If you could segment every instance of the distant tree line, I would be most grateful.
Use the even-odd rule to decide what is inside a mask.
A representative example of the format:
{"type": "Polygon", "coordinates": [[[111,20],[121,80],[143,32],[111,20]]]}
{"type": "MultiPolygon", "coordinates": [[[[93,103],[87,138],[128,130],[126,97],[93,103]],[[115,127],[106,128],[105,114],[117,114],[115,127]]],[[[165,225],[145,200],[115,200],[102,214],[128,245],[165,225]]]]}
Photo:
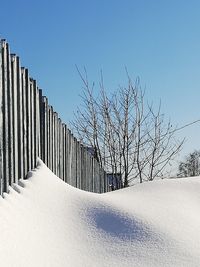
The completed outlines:
{"type": "Polygon", "coordinates": [[[180,177],[188,177],[199,176],[200,174],[200,150],[195,150],[194,152],[190,153],[186,157],[184,161],[180,162],[179,166],[179,170],[177,176],[180,177]]]}

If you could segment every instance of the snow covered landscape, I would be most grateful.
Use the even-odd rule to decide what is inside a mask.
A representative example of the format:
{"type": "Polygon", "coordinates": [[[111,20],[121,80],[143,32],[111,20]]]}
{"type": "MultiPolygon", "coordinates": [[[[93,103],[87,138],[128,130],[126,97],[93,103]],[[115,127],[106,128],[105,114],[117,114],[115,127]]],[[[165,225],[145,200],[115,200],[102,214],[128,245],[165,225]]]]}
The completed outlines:
{"type": "Polygon", "coordinates": [[[39,160],[37,169],[29,174],[29,179],[22,181],[1,198],[0,209],[1,214],[0,221],[1,234],[0,251],[0,258],[1,266],[11,267],[58,267],[70,266],[77,267],[89,267],[95,266],[99,267],[114,266],[120,267],[161,266],[177,266],[186,267],[199,266],[200,258],[200,233],[199,229],[200,221],[199,207],[200,203],[200,178],[168,179],[141,184],[129,188],[103,194],[98,194],[82,191],[67,184],[57,177],[39,160]]]}
{"type": "Polygon", "coordinates": [[[63,0],[51,1],[14,1],[1,1],[0,53],[0,267],[200,267],[200,83],[200,36],[199,32],[200,18],[200,1],[141,1],[135,0],[111,1],[67,1],[63,0]]]}

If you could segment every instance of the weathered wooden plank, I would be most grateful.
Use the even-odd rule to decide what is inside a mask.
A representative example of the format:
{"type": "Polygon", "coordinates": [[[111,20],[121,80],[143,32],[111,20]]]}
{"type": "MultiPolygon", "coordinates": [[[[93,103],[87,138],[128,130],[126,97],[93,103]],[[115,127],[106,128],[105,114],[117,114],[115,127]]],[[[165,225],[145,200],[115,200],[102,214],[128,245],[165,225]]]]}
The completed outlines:
{"type": "Polygon", "coordinates": [[[54,146],[55,156],[54,154],[55,158],[55,174],[58,175],[58,162],[59,158],[58,151],[58,115],[55,111],[54,113],[55,123],[55,139],[54,146]]]}
{"type": "Polygon", "coordinates": [[[92,192],[94,192],[94,157],[92,157],[91,168],[92,168],[91,171],[91,178],[92,182],[91,189],[92,187],[92,192]]]}
{"type": "Polygon", "coordinates": [[[100,193],[103,193],[104,191],[104,173],[102,168],[100,168],[100,193]]]}
{"type": "Polygon", "coordinates": [[[69,180],[69,184],[72,185],[72,161],[73,145],[73,141],[72,143],[73,137],[70,130],[69,131],[69,148],[68,146],[69,150],[69,167],[68,171],[69,169],[69,174],[68,178],[69,180]]]}
{"type": "Polygon", "coordinates": [[[36,80],[33,80],[31,77],[30,81],[30,85],[31,91],[30,90],[31,102],[31,140],[31,153],[32,151],[31,158],[31,167],[32,169],[36,167],[36,162],[38,154],[38,142],[37,121],[38,114],[37,109],[38,108],[37,101],[37,87],[36,80]]]}
{"type": "Polygon", "coordinates": [[[83,191],[84,185],[83,187],[84,179],[83,174],[84,176],[83,171],[84,167],[83,156],[83,151],[84,149],[82,143],[80,149],[80,153],[81,163],[80,161],[81,165],[81,188],[83,191]]]}
{"type": "Polygon", "coordinates": [[[91,178],[91,156],[87,150],[87,174],[88,186],[87,191],[91,191],[91,181],[92,183],[91,178]]]}
{"type": "Polygon", "coordinates": [[[37,106],[36,101],[37,91],[37,87],[36,80],[33,80],[32,95],[32,127],[32,169],[36,167],[37,151],[37,145],[36,141],[37,137],[36,125],[37,113],[37,106]]]}
{"type": "MultiPolygon", "coordinates": [[[[18,142],[18,124],[17,105],[17,59],[16,55],[11,54],[11,66],[12,84],[12,94],[13,112],[13,153],[13,162],[14,160],[13,167],[13,181],[14,183],[18,183],[18,142]]],[[[1,81],[1,77],[0,79],[1,81]]]]}
{"type": "Polygon", "coordinates": [[[101,193],[105,192],[104,191],[104,172],[102,168],[101,169],[101,193]]]}
{"type": "Polygon", "coordinates": [[[52,119],[52,170],[55,174],[55,113],[53,110],[52,119]]]}
{"type": "MultiPolygon", "coordinates": [[[[24,138],[24,144],[26,152],[26,165],[28,165],[24,168],[27,169],[27,172],[31,170],[32,168],[32,161],[31,142],[31,127],[32,123],[31,116],[31,106],[32,108],[31,101],[31,85],[32,87],[30,80],[29,73],[28,69],[24,69],[24,71],[22,67],[22,71],[24,72],[24,80],[25,78],[24,85],[24,108],[24,138]]],[[[27,174],[26,172],[25,175],[27,174]]]]}
{"type": "Polygon", "coordinates": [[[60,154],[60,172],[59,170],[60,174],[59,176],[63,181],[63,141],[62,126],[62,122],[60,119],[59,129],[60,127],[59,132],[60,136],[60,140],[59,144],[60,144],[59,148],[60,154]]]}
{"type": "Polygon", "coordinates": [[[88,153],[85,147],[84,151],[85,151],[84,155],[85,153],[85,190],[88,191],[88,186],[89,188],[88,181],[88,153]]]}
{"type": "Polygon", "coordinates": [[[63,180],[65,181],[66,174],[65,170],[66,172],[65,166],[66,150],[65,152],[66,144],[65,146],[66,141],[65,134],[65,125],[66,124],[62,123],[62,135],[63,145],[62,149],[63,153],[62,151],[63,155],[63,161],[62,159],[63,165],[63,180]]]}
{"type": "Polygon", "coordinates": [[[40,121],[39,123],[40,117],[40,113],[39,98],[39,89],[37,86],[36,91],[36,153],[35,158],[36,156],[36,160],[35,164],[37,165],[37,161],[38,157],[41,158],[40,140],[40,121]]]}
{"type": "Polygon", "coordinates": [[[50,163],[50,108],[49,104],[47,108],[48,110],[48,116],[47,131],[47,149],[48,153],[47,156],[48,154],[47,158],[48,162],[47,163],[48,168],[51,168],[50,163]]]}
{"type": "Polygon", "coordinates": [[[84,146],[81,147],[82,151],[82,156],[81,154],[82,158],[81,160],[82,166],[82,171],[81,175],[82,173],[81,177],[82,175],[81,180],[81,188],[84,190],[86,190],[86,151],[84,146]]]}
{"type": "Polygon", "coordinates": [[[76,155],[77,163],[77,187],[80,188],[81,188],[81,158],[80,147],[80,143],[81,142],[77,141],[76,155]]]}
{"type": "Polygon", "coordinates": [[[31,145],[30,149],[31,159],[31,169],[35,168],[34,167],[34,82],[32,78],[30,78],[30,125],[29,123],[30,131],[30,141],[31,145]]]}
{"type": "Polygon", "coordinates": [[[38,154],[37,143],[37,85],[36,80],[33,80],[33,97],[34,95],[33,100],[33,126],[34,142],[34,156],[33,161],[34,165],[33,168],[37,167],[36,166],[36,163],[38,154]]]}
{"type": "Polygon", "coordinates": [[[59,163],[60,159],[59,146],[60,146],[59,143],[60,137],[59,130],[59,126],[60,118],[58,118],[58,114],[56,112],[56,134],[55,132],[56,136],[56,145],[55,143],[56,151],[56,174],[59,178],[59,174],[60,162],[59,163]]]}
{"type": "Polygon", "coordinates": [[[71,136],[71,177],[70,177],[71,179],[70,184],[73,186],[75,186],[75,176],[74,178],[75,174],[74,176],[75,172],[75,168],[74,159],[75,161],[74,156],[74,147],[75,143],[74,142],[74,137],[72,133],[71,136]]]}
{"type": "Polygon", "coordinates": [[[77,187],[77,182],[78,184],[77,177],[77,167],[78,169],[77,162],[77,140],[74,136],[74,178],[75,182],[74,180],[74,186],[77,187]]]}
{"type": "Polygon", "coordinates": [[[58,159],[57,172],[57,176],[60,177],[60,126],[61,120],[62,119],[58,118],[57,131],[57,145],[58,159]]]}
{"type": "Polygon", "coordinates": [[[101,168],[102,172],[102,193],[106,192],[105,189],[105,173],[104,169],[101,168]]]}
{"type": "Polygon", "coordinates": [[[68,129],[66,125],[65,126],[65,182],[68,182],[68,129]]]}
{"type": "Polygon", "coordinates": [[[0,194],[2,197],[3,193],[3,177],[4,179],[3,173],[4,165],[3,148],[3,114],[4,110],[3,103],[3,44],[1,40],[0,41],[0,194]]]}
{"type": "Polygon", "coordinates": [[[48,123],[48,101],[47,97],[44,96],[42,100],[43,102],[43,121],[41,123],[41,129],[43,129],[43,159],[44,163],[48,166],[48,136],[49,132],[48,123]]]}
{"type": "Polygon", "coordinates": [[[49,146],[49,167],[52,171],[52,157],[53,159],[52,153],[52,149],[53,145],[52,140],[53,131],[52,131],[53,129],[52,128],[53,110],[52,106],[49,106],[49,138],[48,140],[49,144],[48,148],[49,146]]]}
{"type": "Polygon", "coordinates": [[[89,183],[90,179],[89,166],[90,168],[89,163],[89,155],[87,149],[86,150],[86,187],[87,189],[85,190],[89,191],[90,185],[89,183]]]}
{"type": "Polygon", "coordinates": [[[89,154],[89,160],[88,164],[89,162],[88,167],[88,175],[89,183],[89,187],[88,191],[92,191],[92,163],[91,156],[87,151],[87,154],[89,154]]]}
{"type": "Polygon", "coordinates": [[[84,171],[84,190],[88,191],[87,190],[87,152],[85,146],[84,149],[84,164],[85,162],[84,171]]]}
{"type": "Polygon", "coordinates": [[[71,133],[69,129],[67,129],[67,167],[66,165],[67,169],[67,181],[69,185],[71,181],[71,133]]]}
{"type": "Polygon", "coordinates": [[[21,75],[21,69],[19,57],[16,57],[17,73],[17,124],[18,140],[17,144],[18,150],[18,179],[23,178],[24,178],[24,172],[23,151],[24,144],[23,141],[23,111],[22,104],[23,106],[22,98],[22,94],[21,75]]]}
{"type": "Polygon", "coordinates": [[[104,170],[104,192],[108,192],[109,190],[109,186],[106,172],[104,170]]]}
{"type": "Polygon", "coordinates": [[[11,57],[9,47],[7,43],[7,76],[8,84],[7,82],[8,87],[7,90],[8,96],[7,101],[8,99],[8,137],[9,141],[8,145],[9,149],[9,185],[13,186],[14,176],[14,162],[13,143],[13,101],[12,82],[11,61],[11,57]]]}
{"type": "Polygon", "coordinates": [[[7,44],[5,40],[3,40],[2,43],[2,67],[3,65],[2,79],[3,85],[2,83],[3,89],[3,150],[4,160],[3,177],[4,175],[3,184],[3,190],[4,192],[8,192],[9,180],[9,152],[8,123],[9,118],[8,115],[8,97],[7,93],[8,89],[8,78],[7,74],[8,70],[7,59],[8,55],[8,48],[7,44]]]}
{"type": "Polygon", "coordinates": [[[87,182],[87,191],[90,191],[90,185],[91,187],[90,183],[91,179],[90,174],[90,153],[89,155],[88,150],[86,150],[86,155],[87,165],[86,163],[87,168],[87,172],[86,176],[87,182]]]}
{"type": "Polygon", "coordinates": [[[26,100],[27,102],[27,97],[26,78],[26,74],[27,74],[25,69],[23,68],[21,68],[21,84],[22,102],[22,119],[23,137],[23,155],[21,161],[23,158],[23,170],[24,176],[26,176],[28,172],[28,158],[27,153],[28,155],[27,141],[28,137],[27,136],[27,129],[28,125],[27,120],[27,105],[26,100]]]}
{"type": "Polygon", "coordinates": [[[98,168],[99,170],[98,165],[98,164],[96,160],[94,162],[94,192],[98,193],[98,189],[99,187],[98,183],[99,177],[98,168]]]}
{"type": "Polygon", "coordinates": [[[50,112],[50,150],[51,156],[50,154],[51,164],[51,169],[53,172],[53,108],[51,105],[50,112]]]}
{"type": "Polygon", "coordinates": [[[89,191],[92,192],[93,190],[93,181],[92,166],[93,162],[92,161],[92,157],[93,156],[89,155],[89,191]]]}
{"type": "Polygon", "coordinates": [[[94,181],[93,183],[94,179],[94,157],[91,157],[91,191],[94,192],[94,181]]]}
{"type": "Polygon", "coordinates": [[[40,147],[39,156],[42,160],[44,163],[44,133],[43,135],[44,131],[44,105],[43,100],[42,91],[43,90],[39,89],[39,129],[40,133],[39,146],[40,147]]]}
{"type": "Polygon", "coordinates": [[[72,186],[76,186],[76,176],[75,172],[76,168],[76,164],[75,160],[76,162],[75,155],[75,140],[73,134],[71,137],[71,184],[72,186]]]}
{"type": "Polygon", "coordinates": [[[51,140],[50,138],[51,142],[51,147],[50,145],[51,153],[51,169],[53,172],[53,156],[54,158],[53,151],[54,146],[53,141],[53,116],[54,110],[53,112],[53,108],[51,105],[51,123],[50,132],[51,138],[50,136],[51,140]]]}
{"type": "Polygon", "coordinates": [[[71,178],[71,133],[69,129],[67,129],[67,149],[68,147],[67,156],[67,180],[68,184],[70,184],[71,178]]]}

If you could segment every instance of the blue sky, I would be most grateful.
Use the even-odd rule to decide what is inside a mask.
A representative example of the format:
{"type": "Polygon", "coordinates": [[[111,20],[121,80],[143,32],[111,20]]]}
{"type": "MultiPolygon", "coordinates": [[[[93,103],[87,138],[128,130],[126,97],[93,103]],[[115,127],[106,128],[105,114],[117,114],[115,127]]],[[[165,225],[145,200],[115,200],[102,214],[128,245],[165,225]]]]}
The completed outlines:
{"type": "MultiPolygon", "coordinates": [[[[11,46],[11,50],[19,55],[23,66],[28,67],[33,78],[37,79],[39,85],[48,97],[50,102],[58,112],[64,121],[68,122],[72,117],[74,112],[81,101],[79,96],[81,92],[82,84],[76,71],[75,63],[81,68],[85,65],[90,79],[98,83],[100,70],[103,70],[106,87],[111,91],[115,91],[120,83],[122,85],[126,83],[125,65],[132,78],[140,77],[142,87],[146,87],[146,91],[149,101],[158,102],[161,98],[163,110],[171,119],[174,124],[183,125],[189,122],[200,118],[200,1],[131,0],[60,0],[54,1],[40,0],[10,0],[4,1],[0,0],[1,13],[0,36],[7,39],[11,46]]],[[[183,151],[182,155],[196,148],[200,150],[200,125],[194,125],[180,133],[180,136],[186,136],[188,140],[183,151]]]]}

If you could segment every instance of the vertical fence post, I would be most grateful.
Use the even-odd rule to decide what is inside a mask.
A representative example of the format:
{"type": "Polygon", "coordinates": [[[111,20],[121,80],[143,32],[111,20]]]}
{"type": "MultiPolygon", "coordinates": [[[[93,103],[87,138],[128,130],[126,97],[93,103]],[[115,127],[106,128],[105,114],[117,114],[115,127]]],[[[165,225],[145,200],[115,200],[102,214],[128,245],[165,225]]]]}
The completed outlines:
{"type": "Polygon", "coordinates": [[[9,148],[8,129],[8,99],[7,95],[8,81],[7,73],[8,69],[7,62],[7,45],[5,40],[3,40],[2,43],[2,62],[3,70],[2,74],[3,90],[3,150],[4,160],[3,177],[4,175],[3,184],[3,190],[4,192],[8,192],[9,180],[9,148]]]}
{"type": "Polygon", "coordinates": [[[40,143],[39,141],[40,145],[39,144],[40,148],[40,157],[43,161],[44,162],[45,162],[45,158],[44,154],[45,156],[44,139],[44,106],[42,94],[42,90],[40,88],[39,90],[39,119],[40,135],[40,143]]]}
{"type": "Polygon", "coordinates": [[[49,170],[52,170],[52,120],[53,110],[52,106],[50,106],[48,107],[49,115],[49,119],[48,121],[49,125],[48,129],[49,128],[48,144],[48,154],[49,158],[48,163],[49,161],[49,166],[47,166],[51,169],[49,170]]]}
{"type": "Polygon", "coordinates": [[[61,120],[62,119],[58,118],[57,131],[57,136],[58,140],[57,138],[57,144],[58,158],[58,168],[57,175],[60,176],[60,126],[61,120]]]}
{"type": "MultiPolygon", "coordinates": [[[[18,126],[17,107],[17,59],[16,55],[11,55],[12,57],[11,62],[11,66],[12,84],[12,90],[13,102],[12,100],[13,106],[13,158],[14,162],[13,167],[13,173],[14,183],[18,183],[18,142],[18,126]]],[[[1,77],[0,79],[1,81],[1,77]]]]}
{"type": "Polygon", "coordinates": [[[75,139],[73,135],[72,134],[72,139],[71,146],[72,144],[71,163],[71,185],[76,187],[76,163],[75,152],[76,148],[75,139]]]}
{"type": "Polygon", "coordinates": [[[27,146],[27,139],[28,141],[27,132],[27,126],[28,128],[27,121],[27,96],[26,79],[26,72],[24,68],[21,68],[21,84],[22,102],[22,116],[23,122],[22,120],[23,135],[22,140],[23,138],[23,156],[21,159],[21,161],[23,157],[23,171],[24,175],[26,175],[28,171],[28,152],[29,150],[27,146]]]}
{"type": "Polygon", "coordinates": [[[87,178],[88,180],[87,175],[87,151],[85,146],[84,148],[84,190],[87,190],[88,186],[88,183],[87,178]]]}
{"type": "Polygon", "coordinates": [[[35,124],[36,122],[35,128],[36,126],[36,137],[35,144],[36,148],[35,163],[35,167],[37,163],[37,158],[40,157],[41,157],[40,140],[40,114],[39,97],[39,89],[37,86],[36,91],[35,105],[36,107],[36,113],[35,115],[36,119],[35,124]]]}
{"type": "Polygon", "coordinates": [[[50,146],[50,127],[51,121],[50,123],[51,118],[50,111],[50,107],[48,104],[48,122],[47,127],[48,125],[47,136],[47,145],[48,157],[48,161],[47,165],[49,169],[50,168],[51,170],[51,166],[50,162],[51,162],[50,156],[51,152],[50,149],[51,151],[50,146]]]}
{"type": "Polygon", "coordinates": [[[80,184],[81,180],[81,166],[80,151],[80,143],[81,142],[77,141],[76,157],[77,165],[77,188],[80,188],[81,186],[81,182],[80,184]]]}
{"type": "Polygon", "coordinates": [[[37,152],[36,137],[37,136],[36,129],[36,118],[37,120],[36,113],[37,115],[36,106],[36,101],[37,87],[36,82],[37,81],[33,80],[33,98],[32,102],[33,106],[33,115],[32,113],[33,119],[33,130],[32,128],[33,132],[33,168],[37,167],[36,166],[36,156],[37,158],[36,154],[37,152]]]}
{"type": "Polygon", "coordinates": [[[4,179],[3,172],[3,168],[4,164],[3,159],[3,50],[3,45],[1,40],[0,42],[0,195],[3,195],[3,177],[4,179]]]}
{"type": "Polygon", "coordinates": [[[42,113],[43,121],[40,122],[41,128],[42,130],[43,128],[43,142],[42,140],[43,146],[42,145],[43,149],[43,159],[44,163],[48,166],[48,101],[46,97],[44,96],[42,100],[43,101],[43,105],[41,106],[43,106],[42,113]]]}
{"type": "Polygon", "coordinates": [[[74,177],[75,181],[75,187],[77,187],[78,183],[78,178],[77,180],[78,176],[77,178],[78,174],[78,170],[77,172],[78,165],[77,158],[77,140],[74,136],[74,157],[75,165],[74,163],[75,167],[74,165],[75,169],[74,177]]]}
{"type": "Polygon", "coordinates": [[[74,177],[75,169],[74,154],[74,148],[75,144],[74,141],[74,137],[72,133],[71,135],[71,180],[70,184],[73,186],[75,186],[75,181],[74,177]]]}
{"type": "Polygon", "coordinates": [[[18,129],[18,143],[17,141],[18,147],[18,178],[24,178],[24,170],[23,165],[24,167],[23,156],[23,150],[24,146],[23,145],[23,110],[22,93],[21,74],[21,69],[19,57],[15,58],[17,59],[17,111],[18,129]]]}
{"type": "Polygon", "coordinates": [[[52,117],[52,172],[55,173],[55,145],[54,147],[55,141],[55,121],[54,112],[53,110],[52,117]]]}
{"type": "Polygon", "coordinates": [[[94,192],[94,157],[92,157],[92,192],[94,192]]]}
{"type": "Polygon", "coordinates": [[[24,69],[25,81],[25,89],[24,87],[25,95],[25,101],[26,103],[24,112],[26,113],[24,116],[24,123],[26,126],[26,134],[25,136],[26,142],[25,146],[26,145],[27,167],[27,171],[30,171],[32,168],[32,160],[31,141],[31,129],[32,125],[31,114],[31,83],[30,81],[28,69],[24,69]]]}
{"type": "Polygon", "coordinates": [[[59,148],[60,154],[60,169],[59,174],[60,174],[59,176],[62,180],[63,178],[63,148],[62,150],[63,146],[63,141],[62,136],[63,138],[62,131],[62,123],[60,119],[59,126],[59,133],[60,137],[59,135],[60,143],[58,144],[60,144],[59,148]]]}
{"type": "Polygon", "coordinates": [[[72,139],[70,130],[68,130],[68,164],[67,162],[68,170],[68,183],[71,184],[71,174],[72,168],[71,164],[72,158],[71,159],[72,155],[71,156],[72,152],[72,139]]]}
{"type": "Polygon", "coordinates": [[[89,182],[89,186],[88,191],[92,191],[92,159],[91,161],[92,156],[88,153],[90,152],[87,152],[88,156],[88,162],[89,160],[88,165],[88,174],[89,178],[88,176],[89,182]]]}
{"type": "Polygon", "coordinates": [[[66,152],[65,148],[66,150],[66,144],[65,146],[66,141],[65,130],[66,130],[65,125],[66,124],[62,123],[62,135],[63,145],[62,149],[63,153],[63,162],[62,160],[63,164],[63,179],[65,182],[66,174],[66,170],[65,166],[66,158],[66,152]]]}
{"type": "Polygon", "coordinates": [[[86,190],[85,180],[86,178],[86,174],[85,169],[86,171],[85,160],[85,148],[82,144],[81,149],[82,149],[81,158],[81,167],[82,171],[81,176],[81,189],[86,190]]]}
{"type": "Polygon", "coordinates": [[[31,168],[29,169],[33,169],[34,163],[34,145],[33,128],[34,119],[33,116],[33,80],[34,79],[30,78],[30,122],[29,126],[30,132],[30,146],[29,151],[30,149],[31,163],[31,168]]]}
{"type": "Polygon", "coordinates": [[[7,76],[8,86],[7,90],[8,96],[8,137],[9,141],[8,145],[9,149],[9,164],[8,162],[9,168],[9,185],[11,185],[12,187],[14,178],[13,176],[14,172],[14,162],[13,143],[13,102],[12,83],[11,62],[11,57],[8,44],[7,45],[7,76]]]}
{"type": "Polygon", "coordinates": [[[66,125],[65,126],[65,182],[69,181],[68,180],[68,149],[69,151],[68,146],[68,129],[66,125]]]}
{"type": "Polygon", "coordinates": [[[54,148],[55,154],[55,174],[58,175],[58,156],[59,158],[58,153],[58,115],[55,111],[55,145],[54,143],[55,150],[54,148]]]}
{"type": "Polygon", "coordinates": [[[81,182],[82,180],[82,189],[85,190],[86,190],[86,167],[85,152],[85,148],[86,147],[82,146],[82,160],[81,158],[82,166],[82,177],[81,182]]]}

